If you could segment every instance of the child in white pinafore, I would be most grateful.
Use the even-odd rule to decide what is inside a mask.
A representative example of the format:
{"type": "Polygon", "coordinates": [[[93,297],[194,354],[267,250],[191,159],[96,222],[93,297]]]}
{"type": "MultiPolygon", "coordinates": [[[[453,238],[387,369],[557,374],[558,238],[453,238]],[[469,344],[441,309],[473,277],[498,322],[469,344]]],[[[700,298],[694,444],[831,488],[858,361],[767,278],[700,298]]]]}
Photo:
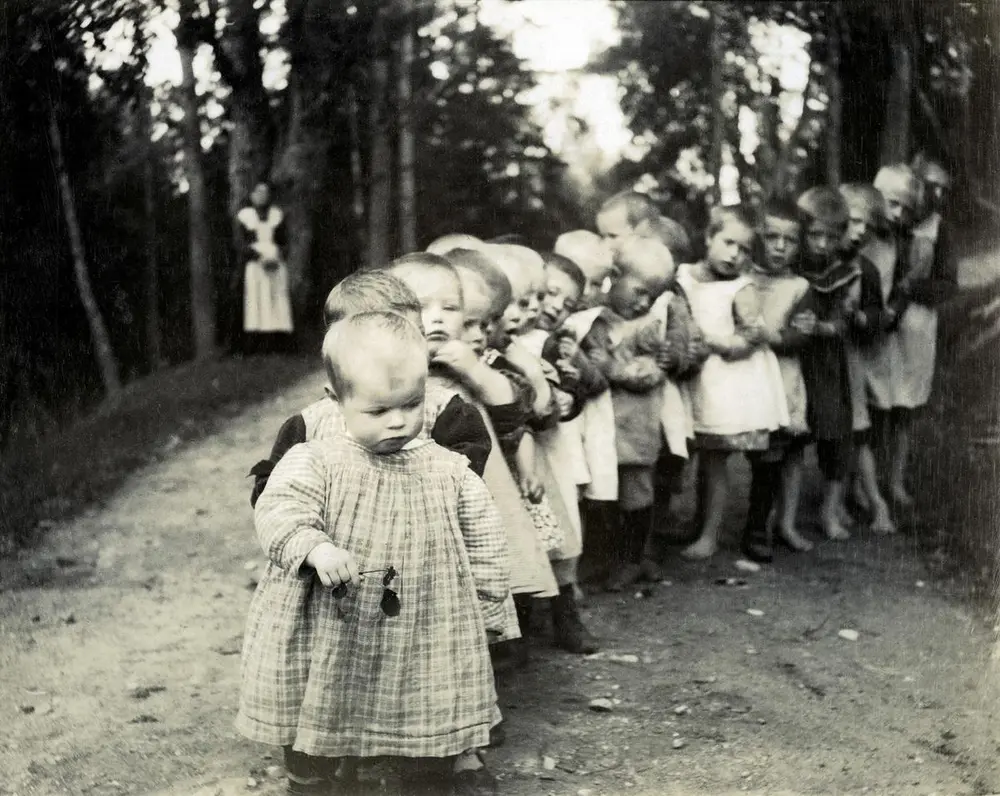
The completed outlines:
{"type": "Polygon", "coordinates": [[[699,452],[701,472],[700,509],[702,522],[700,538],[681,553],[689,559],[705,559],[715,554],[728,498],[727,460],[732,452],[764,451],[768,447],[770,433],[789,423],[788,412],[781,373],[775,354],[765,345],[758,296],[747,273],[756,233],[750,221],[737,210],[727,208],[717,212],[706,230],[707,250],[705,261],[679,267],[676,280],[688,299],[693,319],[702,332],[709,355],[691,384],[695,445],[699,452]]]}
{"type": "Polygon", "coordinates": [[[502,630],[510,580],[506,541],[499,514],[484,483],[469,470],[464,458],[418,437],[423,427],[427,363],[423,335],[410,321],[391,313],[364,313],[348,318],[329,331],[322,347],[331,390],[341,406],[342,430],[337,436],[296,445],[277,465],[255,508],[257,537],[270,560],[251,603],[244,644],[237,730],[252,740],[284,747],[290,793],[326,793],[340,759],[386,756],[418,761],[413,774],[448,786],[454,755],[488,743],[490,728],[500,720],[486,640],[490,632],[502,630]]]}

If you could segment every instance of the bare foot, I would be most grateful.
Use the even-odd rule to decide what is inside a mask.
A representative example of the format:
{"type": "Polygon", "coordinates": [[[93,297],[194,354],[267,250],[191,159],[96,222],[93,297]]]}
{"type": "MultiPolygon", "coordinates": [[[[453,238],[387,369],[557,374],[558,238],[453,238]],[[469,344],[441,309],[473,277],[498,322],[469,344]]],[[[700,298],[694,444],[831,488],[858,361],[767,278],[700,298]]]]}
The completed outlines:
{"type": "Polygon", "coordinates": [[[859,481],[856,481],[852,491],[852,498],[857,506],[864,511],[870,511],[871,507],[869,499],[859,481]]]}
{"type": "Polygon", "coordinates": [[[883,503],[875,510],[870,527],[871,532],[878,534],[893,534],[897,532],[896,525],[892,520],[887,506],[883,503]]]}
{"type": "Polygon", "coordinates": [[[798,530],[794,528],[779,528],[778,533],[780,537],[788,547],[797,552],[808,552],[813,549],[813,545],[809,540],[802,536],[798,530]]]}
{"type": "Polygon", "coordinates": [[[900,507],[904,509],[912,508],[914,501],[911,495],[906,491],[905,487],[899,485],[890,487],[890,494],[892,501],[900,507]]]}
{"type": "Polygon", "coordinates": [[[835,541],[841,541],[849,539],[851,535],[847,528],[840,522],[839,517],[835,516],[825,520],[824,527],[828,539],[835,541]]]}
{"type": "Polygon", "coordinates": [[[838,517],[841,525],[842,525],[846,528],[851,528],[854,524],[854,518],[845,505],[841,504],[838,508],[838,517]]]}
{"type": "Polygon", "coordinates": [[[711,540],[703,539],[699,539],[698,541],[682,550],[680,555],[686,559],[691,560],[705,560],[713,556],[717,549],[717,544],[711,540]]]}

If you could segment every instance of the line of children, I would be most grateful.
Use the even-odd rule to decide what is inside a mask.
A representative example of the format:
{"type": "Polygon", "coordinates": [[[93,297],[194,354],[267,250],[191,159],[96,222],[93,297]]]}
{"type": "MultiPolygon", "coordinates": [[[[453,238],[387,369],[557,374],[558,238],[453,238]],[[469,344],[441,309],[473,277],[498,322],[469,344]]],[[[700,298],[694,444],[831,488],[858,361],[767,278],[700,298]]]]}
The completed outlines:
{"type": "MultiPolygon", "coordinates": [[[[908,231],[920,196],[915,173],[901,167],[881,172],[875,185],[809,189],[795,201],[769,200],[755,221],[740,208],[719,208],[710,216],[702,259],[685,263],[692,248],[687,232],[636,191],[616,194],[600,208],[596,233],[581,229],[559,235],[551,253],[455,233],[375,270],[352,275],[335,287],[326,303],[328,396],[285,422],[268,459],[256,465],[253,496],[258,534],[271,562],[250,610],[238,728],[250,737],[285,747],[290,793],[331,793],[336,767],[349,777],[353,758],[388,755],[417,761],[409,779],[441,792],[493,782],[476,750],[498,740],[499,717],[490,669],[503,665],[505,648],[521,663],[536,604],[546,601],[555,646],[582,655],[599,649],[580,611],[579,558],[600,526],[610,538],[607,591],[663,578],[650,547],[655,505],[677,491],[688,456],[698,457],[697,539],[680,553],[691,561],[709,558],[717,551],[729,498],[728,458],[742,452],[751,463],[752,484],[739,550],[755,562],[771,562],[776,541],[801,554],[813,548],[797,521],[806,449],[813,442],[824,481],[821,526],[828,540],[846,540],[853,521],[844,501],[850,477],[873,532],[895,531],[869,435],[869,403],[883,411],[905,465],[910,407],[925,401],[929,383],[901,386],[892,374],[914,338],[924,339],[945,280],[930,253],[940,231],[930,222],[916,245],[908,231]]],[[[903,472],[894,463],[889,488],[897,504],[905,503],[903,472]]]]}

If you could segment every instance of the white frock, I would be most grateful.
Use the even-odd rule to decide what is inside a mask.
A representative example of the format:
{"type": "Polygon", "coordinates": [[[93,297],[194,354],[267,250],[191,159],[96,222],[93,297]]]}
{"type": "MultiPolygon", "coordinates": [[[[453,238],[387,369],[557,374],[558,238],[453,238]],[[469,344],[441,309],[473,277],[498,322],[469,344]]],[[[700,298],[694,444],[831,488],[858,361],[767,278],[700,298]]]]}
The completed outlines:
{"type": "MultiPolygon", "coordinates": [[[[709,356],[693,382],[691,398],[695,433],[723,437],[763,431],[774,431],[788,425],[789,418],[781,371],[775,354],[768,348],[761,347],[744,360],[727,361],[715,353],[709,356]]],[[[693,276],[691,265],[683,265],[678,269],[677,281],[684,291],[689,301],[693,318],[703,332],[713,336],[735,334],[734,300],[738,292],[752,283],[746,274],[731,280],[700,282],[693,276]]]]}
{"type": "Polygon", "coordinates": [[[254,207],[244,207],[237,215],[237,219],[254,241],[251,246],[258,256],[246,262],[244,280],[244,331],[258,333],[293,332],[293,325],[287,266],[281,260],[275,237],[276,231],[283,219],[283,214],[279,207],[270,206],[263,219],[254,207]],[[277,263],[277,267],[272,270],[265,268],[265,262],[277,263]]]}

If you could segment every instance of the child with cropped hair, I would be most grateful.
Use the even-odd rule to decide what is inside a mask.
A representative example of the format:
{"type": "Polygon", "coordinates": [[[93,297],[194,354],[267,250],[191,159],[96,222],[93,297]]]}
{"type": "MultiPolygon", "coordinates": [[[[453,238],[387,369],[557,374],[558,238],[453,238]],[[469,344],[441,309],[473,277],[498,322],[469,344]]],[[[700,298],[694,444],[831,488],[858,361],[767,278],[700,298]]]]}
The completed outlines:
{"type": "Polygon", "coordinates": [[[847,348],[852,402],[855,496],[859,507],[868,513],[869,529],[875,533],[894,533],[896,528],[887,502],[881,493],[871,439],[871,422],[863,358],[884,332],[884,305],[879,271],[868,255],[879,250],[878,239],[886,225],[884,201],[880,193],[871,185],[853,183],[840,186],[839,190],[848,208],[848,227],[843,246],[845,258],[852,260],[860,270],[860,277],[855,288],[858,304],[856,317],[847,340],[847,348]]]}
{"type": "MultiPolygon", "coordinates": [[[[361,312],[386,310],[397,313],[421,326],[421,306],[415,294],[400,280],[384,271],[362,271],[347,276],[329,292],[324,307],[324,320],[328,329],[348,317],[361,312]]],[[[477,409],[452,391],[441,389],[440,385],[431,384],[426,403],[427,415],[426,431],[433,440],[444,447],[466,456],[477,475],[482,475],[491,446],[487,429],[477,409]]],[[[254,481],[251,496],[251,506],[255,505],[275,465],[288,450],[296,444],[334,433],[340,424],[340,412],[336,402],[324,397],[287,419],[279,430],[268,458],[257,463],[251,471],[254,481]]]]}
{"type": "Polygon", "coordinates": [[[577,265],[584,274],[586,281],[584,289],[579,305],[580,310],[600,306],[614,268],[613,253],[605,240],[598,235],[588,230],[576,230],[560,234],[555,242],[553,253],[568,259],[577,265]]]}
{"type": "MultiPolygon", "coordinates": [[[[593,320],[581,344],[584,351],[601,370],[611,388],[618,473],[618,509],[615,557],[605,587],[610,591],[620,591],[636,581],[643,572],[643,559],[652,525],[652,509],[654,502],[654,467],[661,451],[663,436],[663,387],[667,372],[674,369],[682,352],[675,348],[677,319],[669,310],[669,303],[661,301],[659,317],[649,314],[654,305],[667,292],[674,275],[674,264],[669,250],[657,241],[631,236],[622,240],[616,252],[616,270],[601,314],[593,320]]],[[[679,346],[686,353],[686,344],[679,346]]]]}
{"type": "Polygon", "coordinates": [[[813,545],[799,533],[796,525],[804,463],[804,452],[809,439],[806,387],[798,357],[799,350],[807,341],[789,325],[799,305],[809,290],[809,281],[797,274],[802,236],[800,214],[794,203],[782,200],[769,200],[762,209],[758,236],[761,251],[748,274],[759,298],[765,341],[777,356],[788,412],[788,422],[770,436],[767,450],[748,452],[752,475],[748,510],[740,550],[752,561],[766,563],[772,560],[772,527],[776,529],[781,540],[792,550],[809,551],[813,545]]]}
{"type": "Polygon", "coordinates": [[[421,438],[428,369],[424,337],[414,323],[392,312],[362,312],[335,324],[324,338],[323,355],[331,392],[341,409],[337,434],[295,446],[278,464],[254,511],[257,536],[270,560],[251,602],[244,643],[237,729],[251,740],[283,747],[290,794],[332,793],[336,769],[345,758],[393,757],[409,762],[407,780],[419,792],[451,792],[455,755],[488,743],[490,729],[500,719],[487,645],[488,635],[504,629],[504,602],[509,592],[509,562],[500,516],[485,484],[469,471],[463,458],[421,438]]]}
{"type": "Polygon", "coordinates": [[[728,498],[728,458],[736,452],[766,451],[770,434],[789,422],[780,368],[774,354],[766,345],[759,297],[747,272],[756,238],[753,222],[742,212],[733,208],[722,208],[714,214],[706,231],[707,252],[704,261],[679,267],[676,281],[687,298],[708,355],[691,383],[694,441],[701,462],[699,504],[701,523],[699,539],[681,553],[688,559],[707,559],[716,552],[728,498]]]}
{"type": "Polygon", "coordinates": [[[599,232],[614,248],[621,239],[634,235],[642,222],[654,222],[660,214],[653,200],[648,196],[633,190],[624,190],[612,196],[603,202],[596,215],[596,225],[599,232]]]}
{"type": "Polygon", "coordinates": [[[649,237],[657,239],[669,249],[674,260],[677,264],[690,262],[692,251],[691,241],[687,232],[681,224],[666,216],[660,215],[653,219],[645,219],[638,224],[635,230],[635,234],[641,237],[649,237]]]}

